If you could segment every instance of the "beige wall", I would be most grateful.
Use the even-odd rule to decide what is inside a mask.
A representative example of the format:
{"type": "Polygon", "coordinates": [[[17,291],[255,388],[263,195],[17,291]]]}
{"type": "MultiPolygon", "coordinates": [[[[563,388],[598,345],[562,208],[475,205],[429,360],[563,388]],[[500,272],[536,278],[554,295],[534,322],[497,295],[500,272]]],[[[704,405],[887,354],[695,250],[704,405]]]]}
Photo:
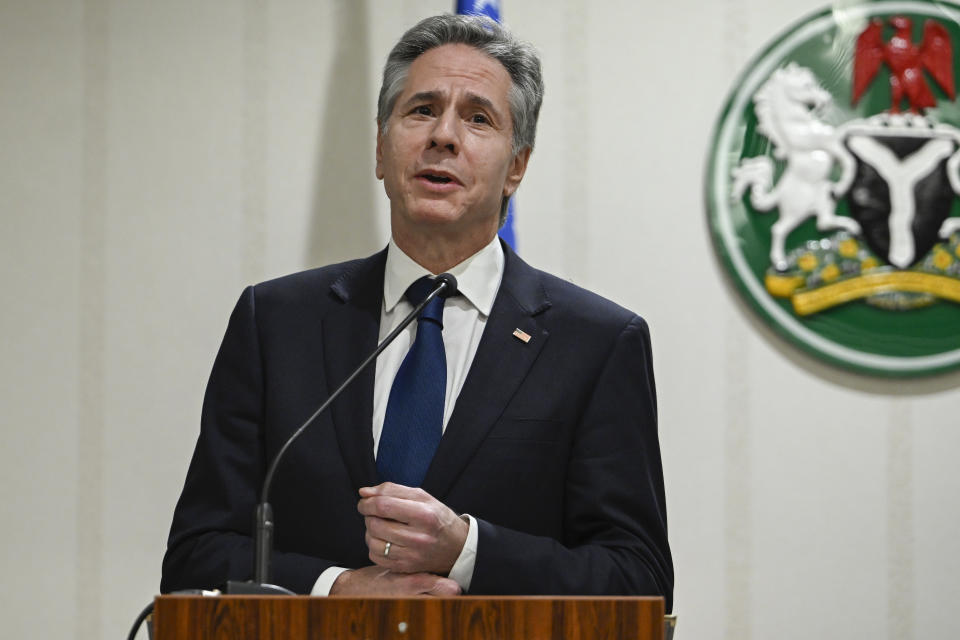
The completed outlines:
{"type": "MultiPolygon", "coordinates": [[[[401,29],[452,4],[443,0],[374,1],[0,0],[0,261],[7,285],[0,321],[0,404],[3,423],[0,610],[9,637],[120,637],[157,588],[167,529],[196,435],[202,391],[230,310],[243,285],[307,267],[373,252],[387,241],[386,202],[372,171],[374,106],[379,66],[401,29]]],[[[819,0],[732,0],[700,3],[563,1],[551,3],[505,0],[507,20],[543,53],[547,85],[537,150],[518,198],[520,251],[529,261],[609,296],[648,317],[653,332],[681,638],[945,637],[951,634],[960,562],[960,480],[955,461],[960,438],[960,374],[909,382],[877,381],[821,365],[787,345],[758,323],[718,271],[702,210],[701,179],[710,130],[736,73],[778,30],[819,5],[819,0]]]]}

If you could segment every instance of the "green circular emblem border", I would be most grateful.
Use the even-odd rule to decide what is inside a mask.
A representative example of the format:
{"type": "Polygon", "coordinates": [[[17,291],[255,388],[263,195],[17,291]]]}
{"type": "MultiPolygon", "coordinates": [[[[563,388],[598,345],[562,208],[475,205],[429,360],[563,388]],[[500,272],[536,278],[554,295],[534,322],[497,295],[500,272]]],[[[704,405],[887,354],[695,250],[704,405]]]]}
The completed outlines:
{"type": "Polygon", "coordinates": [[[801,19],[783,31],[763,50],[748,63],[746,70],[739,75],[714,127],[706,174],[706,208],[715,248],[741,293],[758,313],[779,333],[804,350],[833,364],[863,373],[893,377],[919,376],[945,372],[960,366],[960,348],[933,355],[905,357],[866,353],[832,341],[809,329],[775,302],[749,266],[739,246],[740,241],[734,229],[729,208],[732,161],[738,160],[727,152],[741,122],[731,114],[741,114],[760,85],[797,44],[837,26],[839,16],[845,21],[866,20],[880,13],[909,13],[949,18],[960,24],[960,6],[951,3],[910,0],[881,1],[825,9],[801,19]]]}

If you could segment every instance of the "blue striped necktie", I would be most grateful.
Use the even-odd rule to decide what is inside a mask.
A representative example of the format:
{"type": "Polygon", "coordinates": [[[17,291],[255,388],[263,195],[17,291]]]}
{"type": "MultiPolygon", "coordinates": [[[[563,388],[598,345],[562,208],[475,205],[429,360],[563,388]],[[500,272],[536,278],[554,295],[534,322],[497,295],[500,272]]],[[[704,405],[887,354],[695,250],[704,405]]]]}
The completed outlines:
{"type": "MultiPolygon", "coordinates": [[[[396,375],[390,393],[378,447],[377,466],[381,481],[388,481],[412,487],[420,487],[441,438],[446,386],[446,357],[442,336],[444,299],[438,296],[427,304],[418,316],[416,336],[396,375]]],[[[414,306],[421,303],[435,286],[434,280],[425,276],[416,281],[406,290],[405,297],[414,306]]]]}

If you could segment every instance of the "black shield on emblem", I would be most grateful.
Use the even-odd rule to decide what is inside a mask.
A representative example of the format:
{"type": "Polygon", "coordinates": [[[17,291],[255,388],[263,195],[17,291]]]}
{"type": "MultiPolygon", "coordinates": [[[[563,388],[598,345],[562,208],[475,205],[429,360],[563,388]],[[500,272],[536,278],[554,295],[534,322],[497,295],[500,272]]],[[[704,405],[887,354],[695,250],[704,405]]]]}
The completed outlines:
{"type": "MultiPolygon", "coordinates": [[[[858,161],[854,180],[846,196],[850,213],[861,225],[864,241],[877,255],[896,267],[906,269],[922,259],[938,241],[938,230],[948,215],[955,195],[947,175],[947,156],[931,153],[934,148],[926,146],[935,141],[940,151],[946,148],[946,142],[931,131],[922,132],[930,135],[874,135],[860,134],[862,144],[867,138],[875,143],[870,150],[846,140],[847,147],[858,161]]],[[[955,143],[950,143],[950,154],[957,150],[955,143]]]]}

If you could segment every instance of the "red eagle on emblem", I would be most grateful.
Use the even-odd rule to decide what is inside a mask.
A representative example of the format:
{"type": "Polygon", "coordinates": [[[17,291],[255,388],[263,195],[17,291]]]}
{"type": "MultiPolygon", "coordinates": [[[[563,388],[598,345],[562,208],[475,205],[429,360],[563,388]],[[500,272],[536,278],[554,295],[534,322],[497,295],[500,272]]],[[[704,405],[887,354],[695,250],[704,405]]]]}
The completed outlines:
{"type": "Polygon", "coordinates": [[[885,45],[882,38],[883,23],[879,20],[872,20],[857,39],[854,63],[854,78],[852,102],[856,104],[876,75],[882,64],[886,63],[889,69],[892,100],[891,112],[899,113],[901,100],[906,97],[912,112],[919,113],[921,109],[936,106],[936,101],[924,77],[924,68],[951,99],[955,97],[952,48],[947,30],[942,24],[929,20],[925,22],[923,41],[919,46],[912,42],[912,19],[898,15],[889,21],[895,32],[893,36],[885,45]]]}

